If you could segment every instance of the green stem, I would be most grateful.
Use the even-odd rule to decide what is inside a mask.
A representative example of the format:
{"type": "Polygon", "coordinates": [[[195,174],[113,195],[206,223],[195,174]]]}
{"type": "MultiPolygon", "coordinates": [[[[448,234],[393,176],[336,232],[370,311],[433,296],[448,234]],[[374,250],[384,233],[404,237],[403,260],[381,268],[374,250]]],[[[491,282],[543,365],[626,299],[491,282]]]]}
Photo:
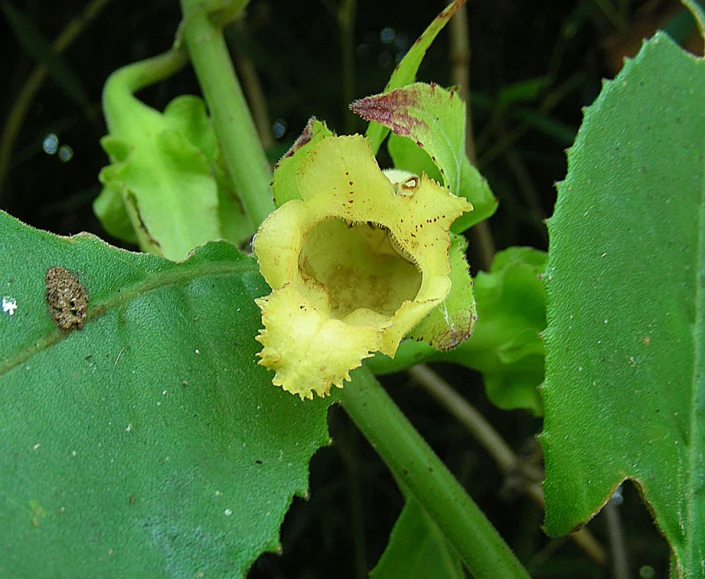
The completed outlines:
{"type": "Polygon", "coordinates": [[[259,225],[275,208],[270,188],[271,172],[254,123],[235,72],[221,29],[212,21],[200,0],[181,0],[184,19],[183,33],[196,74],[212,117],[227,169],[234,183],[246,211],[255,225],[259,225]]]}
{"type": "Polygon", "coordinates": [[[108,79],[103,90],[103,109],[109,133],[127,139],[136,129],[141,135],[150,123],[161,124],[161,114],[134,97],[134,93],[144,88],[171,76],[180,70],[188,61],[187,54],[181,51],[173,50],[161,55],[131,64],[117,70],[108,79]]]}
{"type": "Polygon", "coordinates": [[[355,372],[353,381],[342,390],[341,400],[345,409],[391,470],[403,483],[441,529],[454,547],[473,576],[479,579],[492,579],[499,577],[506,579],[526,579],[530,576],[491,524],[449,471],[414,428],[366,367],[355,372]]]}

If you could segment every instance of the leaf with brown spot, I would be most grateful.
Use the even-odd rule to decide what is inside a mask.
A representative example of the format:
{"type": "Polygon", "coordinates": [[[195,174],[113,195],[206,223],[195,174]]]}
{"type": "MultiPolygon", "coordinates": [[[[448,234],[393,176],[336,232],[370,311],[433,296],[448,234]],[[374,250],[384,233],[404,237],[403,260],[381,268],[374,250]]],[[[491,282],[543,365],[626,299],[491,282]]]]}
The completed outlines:
{"type": "Polygon", "coordinates": [[[0,211],[0,284],[18,308],[13,315],[0,315],[0,422],[2,510],[0,572],[1,577],[52,577],[72,575],[78,577],[196,577],[201,569],[210,577],[244,577],[251,564],[263,551],[275,551],[280,543],[279,528],[293,496],[308,493],[308,461],[316,449],[327,444],[326,410],[334,398],[304,403],[272,386],[270,373],[254,362],[259,345],[254,338],[261,319],[254,300],[267,291],[254,261],[228,242],[212,242],[196,248],[187,261],[176,263],[154,256],[123,251],[85,233],[67,239],[34,229],[0,211]],[[115,553],[107,573],[105,558],[111,548],[115,553]],[[62,317],[59,322],[48,314],[48,307],[62,317]]]}
{"type": "MultiPolygon", "coordinates": [[[[458,9],[464,4],[466,0],[455,0],[440,13],[415,42],[394,70],[384,91],[385,93],[409,84],[415,81],[418,69],[428,49],[438,34],[445,26],[458,9]]],[[[378,152],[379,148],[389,132],[389,128],[375,122],[371,122],[365,135],[370,139],[374,154],[378,152]]]]}
{"type": "MultiPolygon", "coordinates": [[[[465,124],[466,105],[455,91],[444,89],[434,84],[416,83],[389,92],[360,99],[350,106],[353,111],[364,118],[385,125],[397,135],[411,140],[404,150],[408,154],[416,146],[425,152],[438,168],[443,180],[443,184],[455,194],[466,198],[474,205],[474,211],[465,214],[454,223],[452,232],[459,233],[488,218],[495,212],[498,204],[486,181],[469,161],[465,153],[465,124]]],[[[415,170],[397,155],[395,166],[398,160],[408,170],[415,170]]],[[[416,163],[420,156],[413,154],[416,163]]]]}

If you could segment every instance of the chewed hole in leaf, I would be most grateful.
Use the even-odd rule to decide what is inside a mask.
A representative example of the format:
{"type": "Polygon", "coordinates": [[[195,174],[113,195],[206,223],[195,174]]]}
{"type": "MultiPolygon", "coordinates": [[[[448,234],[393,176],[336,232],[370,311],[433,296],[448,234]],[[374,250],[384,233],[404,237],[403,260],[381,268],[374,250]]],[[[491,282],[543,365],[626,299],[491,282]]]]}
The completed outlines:
{"type": "Polygon", "coordinates": [[[416,266],[400,253],[387,227],[362,223],[351,225],[341,219],[329,219],[316,225],[307,236],[299,258],[299,269],[305,281],[325,286],[328,295],[331,314],[334,318],[342,319],[359,309],[364,308],[385,316],[393,316],[405,300],[414,300],[421,286],[422,275],[416,266]]]}

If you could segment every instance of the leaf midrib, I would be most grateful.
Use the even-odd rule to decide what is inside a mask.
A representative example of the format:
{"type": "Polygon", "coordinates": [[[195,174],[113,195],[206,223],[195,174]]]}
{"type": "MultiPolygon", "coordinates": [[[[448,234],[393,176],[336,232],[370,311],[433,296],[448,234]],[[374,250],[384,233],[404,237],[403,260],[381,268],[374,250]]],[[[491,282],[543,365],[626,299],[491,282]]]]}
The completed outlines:
{"type": "MultiPolygon", "coordinates": [[[[230,275],[256,272],[254,261],[246,260],[227,262],[198,262],[186,268],[190,260],[198,260],[198,256],[194,256],[189,260],[165,271],[152,272],[142,281],[115,292],[110,299],[93,303],[89,309],[86,321],[88,323],[103,316],[116,307],[127,303],[150,292],[172,285],[176,285],[186,281],[190,282],[194,280],[211,276],[230,275]]],[[[53,346],[69,336],[72,332],[63,332],[55,328],[28,348],[24,348],[13,356],[6,358],[0,368],[0,379],[14,368],[30,359],[37,354],[53,346]]]]}

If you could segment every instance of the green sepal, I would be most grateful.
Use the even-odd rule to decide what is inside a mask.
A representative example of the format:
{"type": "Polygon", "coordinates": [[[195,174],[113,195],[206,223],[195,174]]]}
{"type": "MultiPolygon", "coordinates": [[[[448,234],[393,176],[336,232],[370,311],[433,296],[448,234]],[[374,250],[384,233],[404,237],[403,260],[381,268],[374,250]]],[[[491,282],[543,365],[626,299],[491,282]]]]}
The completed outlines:
{"type": "Polygon", "coordinates": [[[526,409],[537,415],[543,414],[543,403],[538,387],[543,383],[545,356],[541,333],[546,327],[545,295],[541,277],[545,268],[546,253],[530,248],[514,247],[497,253],[489,273],[479,272],[474,281],[474,296],[477,303],[477,320],[472,336],[452,351],[440,352],[425,343],[406,340],[400,345],[394,360],[378,355],[365,363],[376,375],[401,371],[416,364],[437,361],[457,363],[482,373],[488,398],[498,407],[504,409],[526,409]]]}
{"type": "Polygon", "coordinates": [[[451,270],[450,277],[452,284],[450,292],[444,302],[439,305],[412,330],[410,337],[415,339],[424,341],[437,350],[449,350],[455,348],[471,335],[477,318],[477,313],[475,299],[473,295],[473,285],[465,255],[468,243],[463,236],[451,234],[451,245],[449,251],[449,259],[451,270]]]}
{"type": "Polygon", "coordinates": [[[327,126],[328,125],[311,116],[302,133],[287,152],[279,161],[275,167],[272,185],[275,204],[278,208],[288,201],[294,199],[302,199],[297,183],[297,171],[302,161],[306,158],[308,151],[325,137],[335,135],[327,126]]]}

